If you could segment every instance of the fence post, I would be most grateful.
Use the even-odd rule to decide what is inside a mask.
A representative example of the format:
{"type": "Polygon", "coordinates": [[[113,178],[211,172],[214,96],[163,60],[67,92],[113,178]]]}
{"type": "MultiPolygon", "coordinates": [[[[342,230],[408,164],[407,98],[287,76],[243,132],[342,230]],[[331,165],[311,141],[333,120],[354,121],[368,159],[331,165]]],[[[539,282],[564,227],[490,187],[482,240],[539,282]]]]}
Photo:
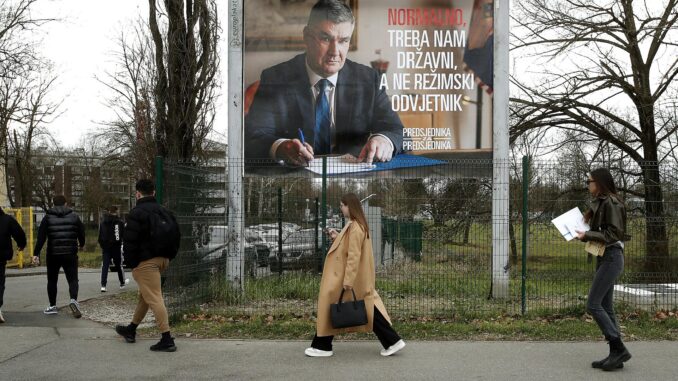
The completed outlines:
{"type": "Polygon", "coordinates": [[[278,263],[278,274],[282,276],[282,254],[283,256],[282,249],[282,241],[283,243],[282,236],[282,189],[280,186],[278,189],[278,195],[277,199],[278,203],[278,251],[277,255],[278,263]]]}
{"type": "MultiPolygon", "coordinates": [[[[22,250],[18,252],[17,259],[17,264],[19,269],[22,269],[24,266],[24,254],[23,250],[22,250]]],[[[18,209],[15,216],[16,220],[21,224],[23,224],[23,208],[18,208],[18,209]]]]}
{"type": "Polygon", "coordinates": [[[521,274],[521,314],[525,315],[526,309],[526,289],[527,267],[528,232],[528,199],[529,177],[529,159],[527,156],[523,156],[522,161],[522,251],[522,256],[521,261],[522,265],[521,274]]]}
{"type": "MultiPolygon", "coordinates": [[[[30,247],[34,247],[35,243],[34,238],[34,211],[33,207],[29,207],[29,243],[30,247]]],[[[28,249],[29,257],[30,259],[32,256],[31,252],[30,254],[30,249],[28,249]]]]}
{"type": "Polygon", "coordinates": [[[317,196],[315,199],[314,223],[315,229],[315,234],[314,238],[316,258],[318,258],[318,272],[322,272],[323,268],[323,261],[320,259],[324,259],[322,252],[320,252],[318,236],[319,234],[319,199],[317,196]]]}
{"type": "Polygon", "coordinates": [[[228,163],[225,174],[228,182],[228,224],[229,235],[227,247],[228,257],[227,278],[236,289],[244,293],[245,284],[244,279],[244,238],[246,218],[244,207],[244,168],[245,164],[243,140],[243,102],[244,98],[243,77],[243,40],[244,36],[243,23],[243,5],[244,1],[240,0],[229,1],[229,12],[228,16],[230,20],[228,33],[228,101],[223,102],[228,105],[228,136],[227,155],[228,163]]]}
{"type": "Polygon", "coordinates": [[[510,237],[509,226],[510,222],[509,207],[509,185],[510,181],[509,156],[509,32],[509,1],[494,1],[494,90],[492,100],[492,134],[493,156],[492,207],[492,297],[506,299],[509,295],[510,274],[509,269],[509,247],[510,237]]]}
{"type": "MultiPolygon", "coordinates": [[[[323,233],[327,226],[327,163],[327,157],[323,157],[322,183],[321,204],[321,226],[323,233]]],[[[322,242],[323,260],[325,256],[327,251],[327,238],[326,234],[322,234],[322,242]]]]}
{"type": "Polygon", "coordinates": [[[164,158],[161,156],[155,156],[155,182],[156,194],[155,196],[158,203],[161,204],[163,203],[164,187],[164,173],[163,169],[164,165],[164,158]]]}

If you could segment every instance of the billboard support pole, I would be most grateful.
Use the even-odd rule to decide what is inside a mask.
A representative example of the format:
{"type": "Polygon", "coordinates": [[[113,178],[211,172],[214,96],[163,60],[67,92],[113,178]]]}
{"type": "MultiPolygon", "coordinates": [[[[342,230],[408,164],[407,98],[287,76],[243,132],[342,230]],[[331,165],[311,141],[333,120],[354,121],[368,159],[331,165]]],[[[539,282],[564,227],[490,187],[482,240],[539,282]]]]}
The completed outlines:
{"type": "Polygon", "coordinates": [[[228,195],[228,247],[227,278],[235,290],[244,291],[244,278],[245,260],[243,240],[244,236],[243,188],[244,175],[243,123],[243,0],[230,0],[228,12],[228,54],[228,137],[226,174],[228,181],[227,187],[228,195]]]}
{"type": "Polygon", "coordinates": [[[509,287],[509,130],[509,31],[509,0],[494,0],[494,40],[493,133],[493,180],[492,203],[492,298],[507,298],[509,287]]]}

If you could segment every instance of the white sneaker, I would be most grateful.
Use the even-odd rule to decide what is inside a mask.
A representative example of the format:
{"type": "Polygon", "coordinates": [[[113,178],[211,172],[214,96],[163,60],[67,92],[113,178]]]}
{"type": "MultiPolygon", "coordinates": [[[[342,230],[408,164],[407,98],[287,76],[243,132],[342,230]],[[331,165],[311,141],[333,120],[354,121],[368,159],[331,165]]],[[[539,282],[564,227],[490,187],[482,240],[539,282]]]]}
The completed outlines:
{"type": "Polygon", "coordinates": [[[103,292],[107,292],[107,291],[106,287],[101,287],[100,291],[103,292]]]}
{"type": "Polygon", "coordinates": [[[120,285],[120,289],[124,289],[130,282],[129,278],[126,278],[123,284],[120,285]]]}
{"type": "Polygon", "coordinates": [[[81,318],[82,314],[79,308],[79,304],[76,300],[72,299],[70,300],[69,306],[74,317],[77,318],[81,318]]]}
{"type": "Polygon", "coordinates": [[[405,347],[405,343],[402,339],[397,342],[388,348],[386,349],[381,350],[380,354],[383,356],[391,356],[405,347]]]}
{"type": "Polygon", "coordinates": [[[58,311],[56,306],[48,306],[44,311],[43,310],[44,314],[49,315],[54,314],[58,314],[58,311]]]}
{"type": "Polygon", "coordinates": [[[5,320],[1,310],[0,311],[0,323],[5,323],[5,320]]]}
{"type": "Polygon", "coordinates": [[[305,349],[305,355],[311,357],[329,357],[333,355],[333,351],[327,351],[321,350],[311,347],[305,349]]]}

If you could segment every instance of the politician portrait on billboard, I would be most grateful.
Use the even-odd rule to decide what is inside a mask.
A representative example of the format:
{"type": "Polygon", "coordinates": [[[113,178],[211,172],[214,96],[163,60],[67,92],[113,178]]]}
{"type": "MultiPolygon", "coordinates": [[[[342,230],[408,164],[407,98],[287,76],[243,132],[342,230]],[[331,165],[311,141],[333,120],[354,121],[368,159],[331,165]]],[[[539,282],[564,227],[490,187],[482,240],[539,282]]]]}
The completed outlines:
{"type": "Polygon", "coordinates": [[[490,158],[492,150],[492,42],[493,8],[491,0],[380,0],[362,1],[322,0],[318,1],[290,0],[254,0],[245,2],[245,39],[244,78],[245,96],[244,149],[247,160],[273,162],[286,167],[314,168],[325,155],[335,163],[365,164],[364,168],[398,168],[406,162],[435,163],[434,159],[459,157],[490,158]]]}

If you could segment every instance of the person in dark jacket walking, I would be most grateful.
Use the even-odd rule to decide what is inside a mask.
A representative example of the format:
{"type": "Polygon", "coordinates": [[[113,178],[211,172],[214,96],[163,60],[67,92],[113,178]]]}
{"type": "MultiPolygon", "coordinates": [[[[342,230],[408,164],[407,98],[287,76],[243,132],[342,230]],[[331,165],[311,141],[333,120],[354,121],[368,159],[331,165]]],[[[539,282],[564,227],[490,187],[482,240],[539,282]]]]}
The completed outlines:
{"type": "Polygon", "coordinates": [[[587,309],[593,317],[609,344],[609,355],[605,359],[592,362],[592,367],[608,371],[623,368],[625,362],[630,359],[631,355],[622,341],[620,327],[614,312],[613,302],[614,283],[621,274],[624,266],[624,243],[628,238],[626,231],[626,214],[625,205],[618,195],[612,176],[606,168],[600,168],[592,171],[586,182],[589,191],[595,198],[584,218],[591,228],[587,232],[577,231],[577,238],[583,242],[592,241],[605,245],[604,254],[596,258],[596,273],[587,300],[587,309]]]}
{"type": "Polygon", "coordinates": [[[101,292],[106,292],[108,274],[111,261],[112,260],[117,269],[117,274],[121,289],[125,287],[129,280],[124,278],[124,271],[122,265],[122,258],[121,254],[124,225],[122,221],[117,215],[118,209],[116,206],[111,206],[105,214],[99,228],[98,242],[102,250],[101,290],[101,292]]]}
{"type": "Polygon", "coordinates": [[[149,348],[153,351],[175,352],[177,348],[171,335],[167,311],[163,300],[161,286],[161,273],[167,269],[170,259],[174,257],[179,247],[180,235],[175,218],[169,211],[157,203],[155,196],[155,188],[153,182],[147,179],[141,179],[136,184],[136,194],[137,204],[130,212],[127,217],[123,240],[125,259],[131,265],[133,277],[138,285],[139,292],[137,305],[131,323],[127,325],[117,325],[115,331],[129,343],[135,343],[136,328],[143,320],[149,308],[153,311],[157,325],[162,335],[160,341],[149,348]],[[172,234],[163,234],[158,236],[162,224],[171,225],[172,234]]]}
{"type": "Polygon", "coordinates": [[[58,277],[59,272],[62,267],[69,285],[70,302],[69,306],[74,317],[78,318],[82,316],[77,299],[78,295],[78,248],[82,249],[85,244],[85,235],[84,226],[77,214],[66,205],[66,198],[62,195],[58,195],[53,198],[53,207],[48,210],[40,225],[33,259],[35,264],[40,264],[40,251],[47,240],[46,261],[48,282],[47,287],[49,305],[43,312],[49,315],[58,313],[56,304],[58,277]]]}
{"type": "Polygon", "coordinates": [[[11,239],[14,239],[20,251],[24,249],[27,243],[25,233],[17,221],[11,216],[6,214],[0,206],[0,323],[4,323],[5,320],[1,310],[3,305],[3,301],[5,286],[5,273],[7,261],[11,260],[13,256],[13,249],[11,239]]]}

